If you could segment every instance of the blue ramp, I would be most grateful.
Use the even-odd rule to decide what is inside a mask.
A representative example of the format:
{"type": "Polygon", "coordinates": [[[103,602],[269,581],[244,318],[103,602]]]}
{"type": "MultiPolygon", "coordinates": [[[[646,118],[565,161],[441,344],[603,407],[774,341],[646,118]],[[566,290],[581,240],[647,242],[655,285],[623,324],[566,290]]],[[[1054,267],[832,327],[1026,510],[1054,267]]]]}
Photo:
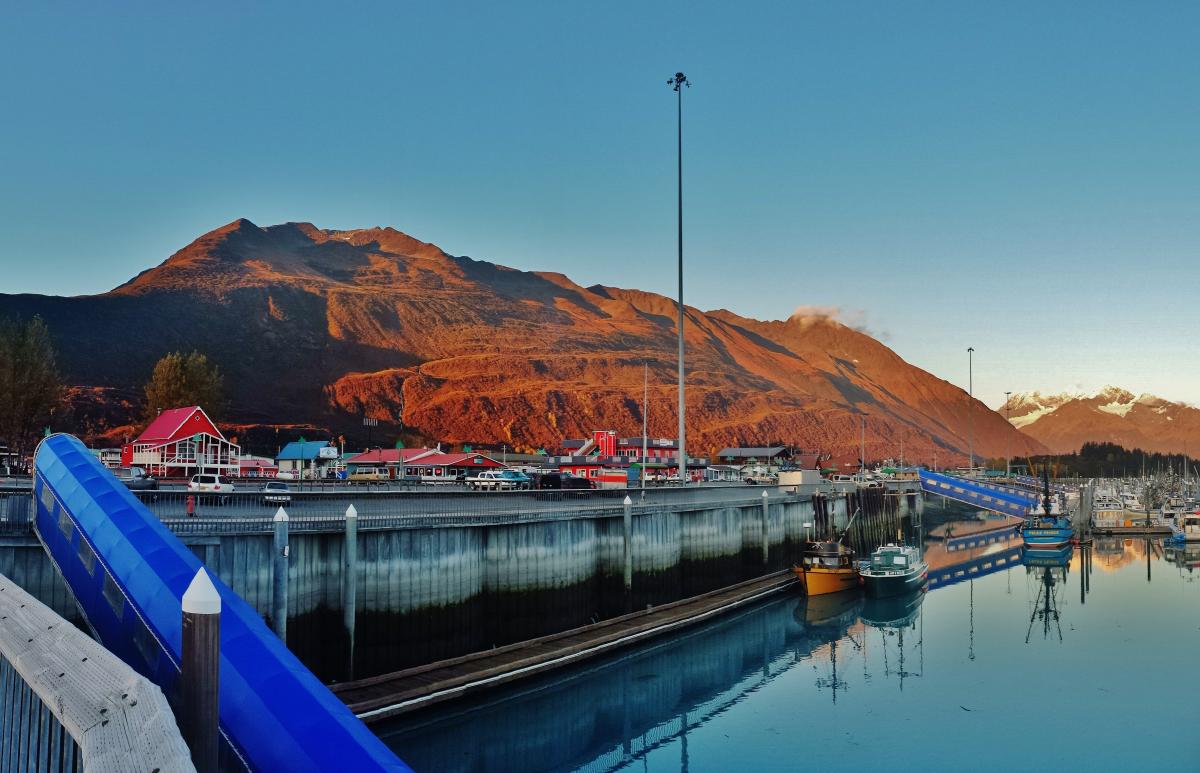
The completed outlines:
{"type": "MultiPolygon", "coordinates": [[[[179,693],[182,594],[203,564],[71,435],[53,435],[42,442],[35,456],[35,529],[46,551],[70,587],[90,627],[104,646],[158,685],[176,706],[179,693]]],[[[222,598],[220,716],[222,767],[242,767],[255,771],[409,771],[269,630],[255,610],[216,577],[209,574],[222,598]]]]}
{"type": "Polygon", "coordinates": [[[1012,490],[954,476],[931,472],[922,469],[919,473],[923,491],[987,510],[999,513],[1024,517],[1036,506],[1037,497],[1012,490]]]}

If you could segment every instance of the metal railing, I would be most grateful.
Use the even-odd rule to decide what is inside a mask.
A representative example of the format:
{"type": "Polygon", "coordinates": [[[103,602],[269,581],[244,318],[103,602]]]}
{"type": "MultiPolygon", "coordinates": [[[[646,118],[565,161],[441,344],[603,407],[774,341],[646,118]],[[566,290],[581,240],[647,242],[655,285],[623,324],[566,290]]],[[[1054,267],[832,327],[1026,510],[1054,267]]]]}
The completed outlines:
{"type": "Polygon", "coordinates": [[[0,771],[86,771],[101,773],[133,770],[194,771],[189,753],[161,690],[7,578],[0,574],[0,771]]]}
{"type": "Polygon", "coordinates": [[[0,535],[25,534],[29,532],[33,514],[32,489],[1,489],[0,494],[0,535]]]}

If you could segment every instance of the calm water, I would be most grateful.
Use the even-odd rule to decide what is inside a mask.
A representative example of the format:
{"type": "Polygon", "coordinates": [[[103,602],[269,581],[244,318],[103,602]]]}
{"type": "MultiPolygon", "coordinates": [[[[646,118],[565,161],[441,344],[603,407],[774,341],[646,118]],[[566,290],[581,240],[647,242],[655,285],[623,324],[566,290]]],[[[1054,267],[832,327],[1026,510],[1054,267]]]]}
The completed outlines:
{"type": "Polygon", "coordinates": [[[1143,540],[1099,540],[1090,555],[1091,571],[1078,549],[1045,567],[1024,565],[1015,542],[1004,540],[955,552],[931,542],[928,555],[934,572],[951,578],[910,601],[879,606],[853,594],[813,599],[785,596],[671,638],[501,693],[413,717],[379,732],[418,771],[632,770],[663,771],[789,770],[865,766],[894,769],[1200,770],[1200,733],[1194,728],[1200,683],[1200,567],[1200,545],[1186,551],[1143,540]]]}

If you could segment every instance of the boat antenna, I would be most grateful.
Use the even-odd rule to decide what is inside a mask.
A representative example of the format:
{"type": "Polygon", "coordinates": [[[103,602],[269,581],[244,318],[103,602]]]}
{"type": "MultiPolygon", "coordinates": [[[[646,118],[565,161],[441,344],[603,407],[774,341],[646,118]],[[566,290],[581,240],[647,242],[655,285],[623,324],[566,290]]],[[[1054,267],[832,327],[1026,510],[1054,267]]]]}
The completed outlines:
{"type": "Polygon", "coordinates": [[[1049,480],[1049,464],[1043,465],[1043,480],[1044,484],[1043,493],[1043,508],[1047,519],[1051,518],[1051,496],[1049,480]]]}
{"type": "Polygon", "coordinates": [[[848,522],[837,542],[840,543],[849,535],[850,528],[854,521],[861,511],[861,507],[858,507],[848,522]]]}

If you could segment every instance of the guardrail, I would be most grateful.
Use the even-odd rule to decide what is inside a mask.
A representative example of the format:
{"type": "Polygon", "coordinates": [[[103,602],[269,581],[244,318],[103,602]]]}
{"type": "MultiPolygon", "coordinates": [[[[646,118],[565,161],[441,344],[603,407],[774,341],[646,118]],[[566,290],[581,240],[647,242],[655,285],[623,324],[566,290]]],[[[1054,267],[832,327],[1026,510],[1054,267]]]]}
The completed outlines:
{"type": "Polygon", "coordinates": [[[195,770],[173,715],[160,689],[4,576],[0,577],[0,771],[93,771],[100,773],[136,770],[184,773],[195,770]]]}
{"type": "Polygon", "coordinates": [[[2,489],[0,493],[0,535],[11,534],[24,534],[29,532],[33,512],[31,489],[2,489]]]}

